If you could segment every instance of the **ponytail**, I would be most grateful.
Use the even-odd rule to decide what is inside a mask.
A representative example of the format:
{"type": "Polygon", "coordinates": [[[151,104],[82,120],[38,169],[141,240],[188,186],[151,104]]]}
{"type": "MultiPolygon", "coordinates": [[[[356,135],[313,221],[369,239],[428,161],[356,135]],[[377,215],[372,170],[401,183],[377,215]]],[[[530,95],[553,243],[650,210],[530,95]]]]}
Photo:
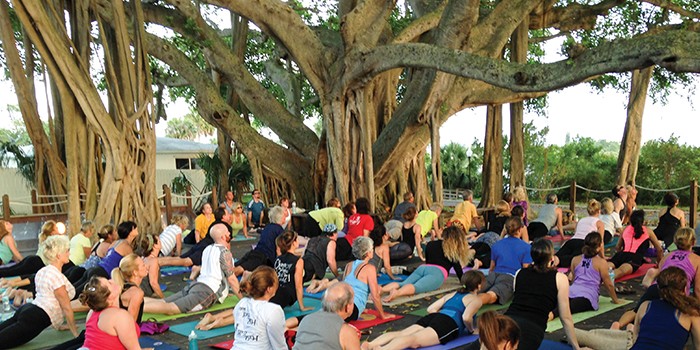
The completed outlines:
{"type": "Polygon", "coordinates": [[[659,289],[659,293],[662,299],[666,301],[683,313],[692,316],[700,316],[700,302],[696,298],[690,297],[686,294],[687,278],[683,270],[677,267],[669,267],[661,271],[657,279],[659,289]]]}
{"type": "Polygon", "coordinates": [[[512,319],[507,316],[498,314],[494,311],[487,311],[480,316],[478,321],[479,337],[482,346],[489,350],[499,350],[499,344],[504,341],[514,346],[519,343],[520,334],[520,330],[517,324],[512,319]]]}

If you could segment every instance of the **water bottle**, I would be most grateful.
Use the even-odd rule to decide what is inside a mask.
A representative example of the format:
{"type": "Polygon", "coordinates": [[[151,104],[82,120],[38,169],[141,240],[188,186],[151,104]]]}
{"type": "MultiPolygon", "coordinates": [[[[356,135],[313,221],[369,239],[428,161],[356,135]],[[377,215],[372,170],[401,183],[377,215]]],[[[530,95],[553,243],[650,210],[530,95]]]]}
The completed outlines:
{"type": "Polygon", "coordinates": [[[292,214],[296,214],[297,212],[297,205],[295,201],[292,201],[291,206],[291,210],[292,214]]]}
{"type": "Polygon", "coordinates": [[[611,267],[609,267],[609,277],[611,281],[613,284],[614,286],[615,278],[615,272],[613,268],[611,267]]]}
{"type": "Polygon", "coordinates": [[[12,311],[10,305],[9,297],[5,295],[5,296],[2,297],[3,308],[2,306],[2,317],[1,317],[3,321],[8,319],[13,316],[12,315],[12,311]]]}
{"type": "Polygon", "coordinates": [[[189,342],[188,347],[189,350],[198,350],[198,346],[197,339],[198,339],[197,335],[194,330],[192,330],[188,337],[189,342]]]}
{"type": "Polygon", "coordinates": [[[319,210],[319,206],[318,202],[316,202],[314,208],[316,209],[314,210],[319,210]]]}

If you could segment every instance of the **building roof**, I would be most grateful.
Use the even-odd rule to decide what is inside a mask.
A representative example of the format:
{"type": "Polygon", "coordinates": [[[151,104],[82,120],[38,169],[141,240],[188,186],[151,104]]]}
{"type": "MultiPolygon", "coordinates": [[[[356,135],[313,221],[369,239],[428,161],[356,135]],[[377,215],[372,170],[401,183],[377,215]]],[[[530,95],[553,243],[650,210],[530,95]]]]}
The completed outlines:
{"type": "Polygon", "coordinates": [[[217,144],[209,144],[186,140],[162,137],[156,137],[156,154],[166,154],[189,153],[212,153],[216,150],[217,144]]]}

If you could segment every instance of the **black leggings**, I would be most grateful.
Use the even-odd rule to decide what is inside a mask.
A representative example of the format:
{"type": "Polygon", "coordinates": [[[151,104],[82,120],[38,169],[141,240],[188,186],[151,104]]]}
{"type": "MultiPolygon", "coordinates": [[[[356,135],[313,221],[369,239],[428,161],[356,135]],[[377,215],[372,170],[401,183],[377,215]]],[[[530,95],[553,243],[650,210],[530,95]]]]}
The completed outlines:
{"type": "MultiPolygon", "coordinates": [[[[575,314],[577,313],[594,310],[590,300],[584,297],[577,297],[575,298],[569,298],[570,308],[571,314],[575,314]]],[[[554,317],[559,317],[559,311],[557,307],[555,310],[553,310],[554,317]]]]}
{"type": "Polygon", "coordinates": [[[79,335],[78,337],[67,341],[52,348],[49,350],[76,350],[82,347],[85,340],[85,330],[83,330],[79,335]]]}
{"type": "Polygon", "coordinates": [[[110,276],[106,272],[101,266],[97,266],[87,270],[80,279],[73,284],[76,292],[73,300],[77,299],[84,289],[85,285],[89,282],[90,278],[93,276],[103,277],[110,280],[110,276]]]}
{"type": "Polygon", "coordinates": [[[0,277],[8,277],[25,275],[34,274],[44,267],[45,265],[43,261],[39,256],[35,255],[31,255],[26,257],[13,266],[5,267],[0,267],[0,277]]]}
{"type": "Polygon", "coordinates": [[[409,244],[404,242],[397,242],[399,243],[391,247],[389,251],[390,257],[390,262],[393,264],[406,259],[413,254],[413,250],[409,244]]]}
{"type": "Polygon", "coordinates": [[[569,268],[574,257],[582,254],[582,249],[584,245],[584,239],[571,239],[565,243],[556,254],[560,261],[558,266],[560,267],[569,268]]]}
{"type": "Polygon", "coordinates": [[[24,344],[30,341],[36,337],[45,329],[51,325],[51,320],[47,313],[39,307],[33,304],[25,304],[19,308],[13,316],[0,324],[0,342],[3,348],[13,348],[24,344]]]}

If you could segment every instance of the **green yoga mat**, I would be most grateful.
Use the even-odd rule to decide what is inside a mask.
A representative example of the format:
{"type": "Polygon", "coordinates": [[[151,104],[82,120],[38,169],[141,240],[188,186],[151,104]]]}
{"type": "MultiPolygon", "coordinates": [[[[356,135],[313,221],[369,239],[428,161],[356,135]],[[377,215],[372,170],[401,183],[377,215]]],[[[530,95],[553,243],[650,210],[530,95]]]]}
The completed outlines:
{"type": "MultiPolygon", "coordinates": [[[[617,304],[613,304],[611,298],[600,296],[599,299],[599,309],[596,311],[590,311],[573,314],[573,322],[577,323],[607,312],[631,303],[631,301],[629,300],[620,299],[621,303],[617,304]]],[[[561,322],[559,318],[555,318],[554,320],[548,322],[546,332],[553,332],[563,328],[561,322]]]]}
{"type": "Polygon", "coordinates": [[[193,329],[199,340],[207,339],[223,335],[233,335],[235,329],[234,325],[230,325],[219,328],[208,330],[195,330],[194,328],[200,320],[193,321],[171,326],[169,330],[175,333],[183,336],[187,338],[193,329]]]}
{"type": "MultiPolygon", "coordinates": [[[[51,327],[49,327],[42,332],[35,338],[31,341],[21,346],[13,348],[16,349],[27,350],[31,350],[49,348],[75,338],[71,332],[67,330],[65,331],[59,331],[51,327]]],[[[84,325],[77,325],[78,331],[79,333],[85,328],[84,325]]]]}
{"type": "Polygon", "coordinates": [[[194,312],[186,313],[182,313],[171,315],[154,314],[150,313],[144,313],[142,319],[144,320],[148,320],[152,318],[159,322],[169,321],[193,315],[202,314],[209,312],[214,312],[223,310],[227,309],[231,309],[238,303],[239,299],[235,296],[229,295],[222,304],[216,303],[210,308],[194,312]]]}

